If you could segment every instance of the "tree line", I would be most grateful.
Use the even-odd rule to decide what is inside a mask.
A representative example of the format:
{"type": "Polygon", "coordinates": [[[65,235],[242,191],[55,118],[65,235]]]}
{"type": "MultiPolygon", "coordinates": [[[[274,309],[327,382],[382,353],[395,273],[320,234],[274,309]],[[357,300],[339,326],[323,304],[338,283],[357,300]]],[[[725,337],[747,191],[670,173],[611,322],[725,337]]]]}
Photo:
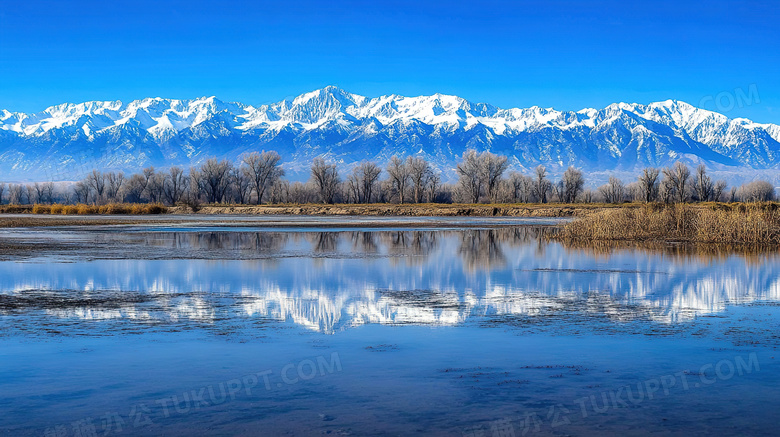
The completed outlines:
{"type": "Polygon", "coordinates": [[[508,172],[509,165],[507,157],[487,152],[465,151],[456,168],[457,183],[443,183],[441,173],[422,157],[414,156],[403,158],[393,156],[384,169],[374,161],[361,162],[344,175],[335,163],[318,157],[312,161],[309,180],[305,182],[286,181],[280,155],[274,151],[255,152],[244,155],[236,162],[213,158],[186,170],[176,166],[160,172],[152,166],[132,175],[94,170],[82,180],[71,184],[40,183],[24,184],[0,184],[0,204],[6,201],[11,204],[77,204],[139,203],[186,204],[191,205],[229,203],[235,204],[328,203],[502,203],[595,202],[618,203],[632,201],[674,203],[710,201],[769,201],[775,199],[775,188],[768,181],[756,181],[729,188],[724,180],[712,180],[703,164],[692,170],[680,161],[667,168],[644,168],[634,181],[627,183],[614,176],[597,189],[586,189],[584,172],[572,166],[557,181],[551,178],[545,166],[540,165],[530,174],[508,172]]]}

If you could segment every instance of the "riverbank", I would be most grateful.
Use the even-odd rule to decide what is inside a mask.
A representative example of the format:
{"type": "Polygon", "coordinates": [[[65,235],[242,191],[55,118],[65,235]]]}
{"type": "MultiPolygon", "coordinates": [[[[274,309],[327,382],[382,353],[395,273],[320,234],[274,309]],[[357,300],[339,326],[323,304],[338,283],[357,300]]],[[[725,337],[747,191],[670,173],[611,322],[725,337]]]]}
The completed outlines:
{"type": "MultiPolygon", "coordinates": [[[[709,203],[673,205],[632,203],[618,204],[346,204],[329,205],[317,204],[293,205],[205,205],[195,208],[182,205],[170,207],[159,205],[56,205],[0,206],[0,227],[1,228],[96,225],[128,225],[175,221],[184,222],[203,219],[217,220],[228,226],[237,226],[257,218],[265,217],[263,226],[272,227],[277,226],[273,217],[296,216],[330,217],[344,223],[327,226],[353,226],[357,223],[379,219],[404,218],[405,222],[392,224],[392,226],[437,226],[436,220],[420,223],[414,218],[463,218],[455,226],[470,227],[469,218],[491,217],[542,218],[574,218],[566,223],[558,223],[559,231],[549,237],[575,245],[591,245],[604,242],[669,243],[703,243],[772,246],[780,246],[780,204],[775,202],[757,203],[709,203]]],[[[363,223],[371,227],[384,227],[388,223],[363,223]]],[[[311,226],[323,226],[320,222],[312,221],[311,226]]],[[[295,226],[307,227],[304,220],[295,226]]]]}
{"type": "MultiPolygon", "coordinates": [[[[237,215],[329,215],[344,216],[348,215],[363,216],[439,217],[581,217],[597,211],[618,206],[599,204],[337,204],[333,205],[317,204],[305,204],[303,205],[209,205],[200,207],[195,214],[218,215],[216,214],[237,215]]],[[[169,207],[169,213],[178,214],[186,214],[193,213],[189,207],[183,206],[169,207]]]]}
{"type": "Polygon", "coordinates": [[[276,229],[299,230],[313,229],[317,230],[396,229],[426,230],[431,229],[490,229],[523,227],[528,226],[536,228],[543,227],[554,231],[561,224],[572,219],[561,217],[438,217],[362,216],[322,215],[318,216],[272,215],[206,215],[196,214],[176,215],[172,214],[156,215],[99,215],[77,216],[18,214],[0,215],[0,228],[58,228],[83,231],[113,231],[131,228],[142,231],[149,228],[219,229],[223,228],[240,229],[276,229]]]}
{"type": "Polygon", "coordinates": [[[0,206],[0,213],[13,214],[58,215],[146,215],[150,214],[201,215],[285,215],[382,216],[421,217],[581,217],[600,210],[616,208],[632,208],[640,206],[636,204],[613,205],[609,204],[586,204],[581,204],[332,204],[229,205],[201,205],[194,208],[186,205],[168,206],[152,204],[66,205],[8,205],[0,206]]]}

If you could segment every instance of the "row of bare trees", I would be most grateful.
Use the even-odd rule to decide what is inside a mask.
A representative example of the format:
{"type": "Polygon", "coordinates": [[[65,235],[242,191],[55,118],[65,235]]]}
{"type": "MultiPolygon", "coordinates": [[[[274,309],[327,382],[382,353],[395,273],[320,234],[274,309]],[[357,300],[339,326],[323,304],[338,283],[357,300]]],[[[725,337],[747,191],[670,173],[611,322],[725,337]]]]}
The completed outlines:
{"type": "MultiPolygon", "coordinates": [[[[91,203],[95,204],[116,203],[163,203],[173,205],[181,202],[236,203],[261,203],[269,199],[272,189],[285,173],[281,167],[281,157],[275,152],[249,153],[236,164],[226,160],[209,159],[200,166],[191,168],[187,171],[179,167],[172,167],[163,173],[150,166],[141,172],[127,177],[121,172],[102,172],[94,170],[84,179],[61,191],[58,196],[28,198],[29,203],[51,203],[56,200],[66,203],[91,203]]],[[[16,198],[10,198],[10,203],[19,203],[16,198]]]]}
{"type": "Polygon", "coordinates": [[[599,202],[618,203],[630,201],[677,203],[695,201],[766,201],[775,199],[775,189],[769,182],[755,181],[728,190],[725,181],[713,181],[702,164],[692,172],[682,161],[664,169],[646,168],[628,185],[613,175],[608,182],[594,190],[585,188],[585,176],[581,170],[569,166],[559,180],[552,180],[546,168],[540,164],[529,176],[514,171],[506,174],[510,164],[508,158],[488,152],[469,150],[464,153],[456,168],[457,182],[453,184],[442,183],[441,173],[422,157],[412,156],[403,159],[393,155],[384,169],[377,162],[365,161],[358,164],[343,178],[338,165],[321,158],[314,159],[310,169],[310,178],[306,183],[285,181],[280,154],[273,151],[254,152],[241,157],[236,163],[226,160],[208,159],[202,165],[184,169],[175,166],[161,172],[151,167],[129,177],[122,173],[93,171],[84,179],[74,184],[37,183],[33,184],[0,184],[0,204],[6,197],[11,204],[52,203],[163,203],[167,204],[234,203],[241,204],[282,203],[372,203],[377,202],[420,203],[429,202],[496,203],[599,202]]]}
{"type": "Polygon", "coordinates": [[[734,187],[728,193],[726,181],[714,181],[708,174],[705,166],[700,164],[692,174],[689,167],[680,161],[667,168],[645,168],[632,183],[627,184],[615,176],[611,176],[608,182],[595,190],[585,189],[585,178],[581,170],[569,166],[558,181],[550,180],[546,167],[539,165],[530,176],[513,172],[505,179],[502,174],[508,169],[507,158],[486,152],[480,154],[470,151],[465,153],[457,168],[459,179],[454,195],[455,199],[462,202],[476,203],[480,201],[522,203],[573,202],[596,202],[619,203],[630,201],[675,203],[713,201],[758,201],[775,200],[775,189],[768,181],[757,181],[734,187]]]}
{"type": "Polygon", "coordinates": [[[42,203],[52,203],[57,197],[54,183],[50,182],[45,183],[23,184],[10,184],[0,183],[0,203],[1,205],[6,197],[9,204],[42,203]]]}
{"type": "Polygon", "coordinates": [[[775,200],[775,187],[767,181],[755,181],[744,184],[739,187],[733,187],[727,191],[727,183],[722,180],[714,181],[707,173],[705,165],[699,165],[692,174],[688,166],[681,162],[676,162],[673,166],[662,169],[650,168],[645,168],[634,183],[627,184],[615,177],[610,177],[608,183],[598,188],[598,193],[603,201],[609,203],[618,203],[626,201],[633,201],[673,203],[717,201],[745,201],[750,202],[775,200]]]}
{"type": "MultiPolygon", "coordinates": [[[[384,172],[378,164],[369,161],[363,162],[352,169],[343,182],[336,164],[326,162],[320,158],[315,159],[311,168],[311,178],[309,183],[304,185],[298,183],[295,192],[311,191],[308,197],[326,203],[344,202],[349,203],[361,203],[384,202],[415,203],[447,201],[441,198],[442,191],[441,176],[426,160],[420,157],[408,157],[404,160],[393,155],[384,172]],[[383,178],[383,172],[387,177],[383,178]]],[[[295,202],[298,196],[292,194],[289,199],[295,202]]]]}

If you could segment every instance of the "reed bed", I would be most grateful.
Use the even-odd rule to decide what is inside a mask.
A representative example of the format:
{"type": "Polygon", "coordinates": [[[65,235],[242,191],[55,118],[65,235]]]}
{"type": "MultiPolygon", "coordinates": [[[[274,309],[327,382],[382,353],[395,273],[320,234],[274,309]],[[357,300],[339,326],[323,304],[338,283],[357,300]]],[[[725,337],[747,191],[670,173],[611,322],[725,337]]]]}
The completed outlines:
{"type": "Polygon", "coordinates": [[[31,211],[34,214],[63,215],[132,215],[165,214],[168,210],[167,206],[157,203],[152,204],[117,204],[95,205],[82,204],[72,205],[64,205],[60,204],[48,205],[34,204],[31,211]]]}
{"type": "Polygon", "coordinates": [[[671,206],[652,204],[637,208],[625,208],[602,210],[591,214],[567,224],[556,237],[563,240],[598,241],[659,241],[728,244],[771,245],[780,244],[780,212],[776,203],[760,203],[758,204],[712,204],[695,206],[687,205],[675,205],[671,206]]]}

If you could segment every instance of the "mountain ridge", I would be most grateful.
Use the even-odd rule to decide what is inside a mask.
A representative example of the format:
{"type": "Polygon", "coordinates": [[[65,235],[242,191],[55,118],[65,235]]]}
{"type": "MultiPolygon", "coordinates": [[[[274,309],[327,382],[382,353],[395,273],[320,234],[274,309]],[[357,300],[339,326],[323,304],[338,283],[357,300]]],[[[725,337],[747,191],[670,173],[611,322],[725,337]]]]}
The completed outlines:
{"type": "Polygon", "coordinates": [[[602,109],[586,108],[573,112],[538,107],[502,109],[486,103],[475,103],[456,96],[441,94],[413,97],[391,95],[369,98],[330,86],[271,104],[253,106],[237,102],[223,102],[214,96],[189,99],[146,98],[125,103],[117,100],[59,104],[33,114],[0,110],[0,176],[21,179],[73,180],[94,168],[132,172],[151,165],[158,167],[196,165],[209,157],[236,159],[242,154],[254,150],[278,150],[291,177],[304,179],[312,158],[322,155],[347,167],[366,158],[383,164],[393,155],[422,154],[450,178],[459,156],[467,149],[487,150],[509,156],[514,168],[523,171],[544,163],[554,172],[573,164],[587,171],[634,171],[645,166],[663,166],[679,159],[693,164],[704,163],[716,170],[738,172],[745,169],[768,170],[780,169],[780,125],[755,123],[743,118],[732,118],[673,99],[644,105],[635,103],[613,103],[602,109]]]}

